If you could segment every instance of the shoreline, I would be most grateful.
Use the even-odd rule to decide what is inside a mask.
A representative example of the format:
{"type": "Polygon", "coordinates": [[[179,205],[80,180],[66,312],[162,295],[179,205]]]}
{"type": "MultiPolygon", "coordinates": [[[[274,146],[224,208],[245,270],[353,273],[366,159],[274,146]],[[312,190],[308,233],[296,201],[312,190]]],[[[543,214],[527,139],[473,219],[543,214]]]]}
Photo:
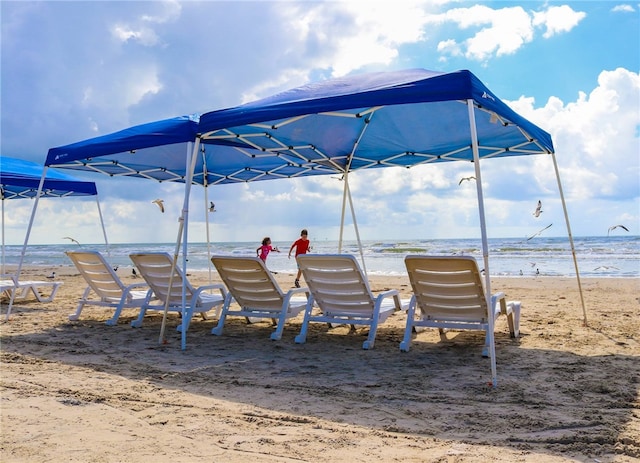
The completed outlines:
{"type": "MultiPolygon", "coordinates": [[[[72,264],[50,265],[36,265],[30,264],[22,266],[22,273],[29,275],[38,275],[44,278],[49,275],[54,270],[57,275],[80,276],[77,270],[72,264]]],[[[577,281],[576,275],[547,275],[543,274],[537,275],[492,275],[490,279],[503,280],[510,280],[517,281],[531,279],[564,279],[577,281]]],[[[640,273],[639,275],[621,276],[612,275],[590,276],[580,276],[580,281],[590,281],[604,279],[640,280],[640,273]]],[[[369,272],[369,278],[381,279],[388,278],[395,279],[407,277],[408,278],[406,274],[382,274],[369,272]]],[[[208,275],[209,270],[205,269],[200,269],[194,270],[188,269],[188,274],[199,275],[208,275]]],[[[5,273],[9,274],[17,269],[17,264],[5,264],[5,273]]],[[[128,273],[126,270],[133,268],[133,265],[121,268],[117,273],[122,277],[126,277],[128,273]]],[[[294,275],[293,271],[286,272],[280,271],[273,274],[294,275]]],[[[211,268],[211,273],[216,273],[215,269],[211,268]]]]}

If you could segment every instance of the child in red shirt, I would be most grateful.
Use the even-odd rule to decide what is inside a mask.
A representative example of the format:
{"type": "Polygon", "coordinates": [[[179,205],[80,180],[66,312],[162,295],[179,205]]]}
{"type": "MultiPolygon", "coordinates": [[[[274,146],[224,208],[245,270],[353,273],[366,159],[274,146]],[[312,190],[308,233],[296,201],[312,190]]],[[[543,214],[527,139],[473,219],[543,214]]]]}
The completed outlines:
{"type": "MultiPolygon", "coordinates": [[[[308,239],[308,232],[305,228],[301,232],[301,237],[293,243],[290,248],[288,257],[289,259],[294,248],[296,249],[295,253],[295,257],[301,254],[306,254],[310,247],[310,242],[308,239]]],[[[295,281],[295,287],[300,288],[299,280],[301,276],[301,269],[298,267],[297,275],[295,281]]]]}

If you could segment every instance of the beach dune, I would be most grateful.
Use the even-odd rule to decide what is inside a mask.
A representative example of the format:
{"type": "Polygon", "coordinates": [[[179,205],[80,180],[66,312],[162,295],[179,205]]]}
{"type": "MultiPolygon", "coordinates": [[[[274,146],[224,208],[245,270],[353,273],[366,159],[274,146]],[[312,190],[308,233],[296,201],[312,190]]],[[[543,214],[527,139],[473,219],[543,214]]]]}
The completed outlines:
{"type": "MultiPolygon", "coordinates": [[[[311,324],[305,345],[293,341],[300,328],[301,316],[288,324],[280,341],[269,340],[270,323],[248,324],[241,319],[229,318],[222,336],[210,335],[215,321],[194,318],[188,331],[186,351],[180,349],[179,317],[168,315],[166,343],[158,343],[162,316],[150,313],[141,329],[129,327],[137,312],[125,309],[116,327],[105,326],[109,311],[87,306],[78,322],[67,321],[86,285],[71,267],[59,267],[55,275],[64,282],[54,302],[45,305],[31,300],[13,307],[10,322],[1,324],[1,462],[59,461],[64,462],[246,462],[386,461],[419,462],[640,462],[640,279],[587,279],[582,282],[587,310],[586,327],[575,278],[492,278],[493,290],[522,301],[521,338],[510,339],[505,318],[499,318],[496,328],[498,388],[491,388],[489,361],[481,357],[483,334],[474,332],[448,332],[443,342],[436,331],[419,332],[407,353],[399,352],[405,319],[400,312],[379,328],[374,350],[361,349],[366,332],[311,324]]],[[[407,277],[371,277],[373,292],[394,288],[409,298],[410,289],[407,277]]],[[[278,273],[277,278],[284,289],[293,284],[293,275],[278,273]]],[[[189,276],[196,285],[208,283],[206,272],[189,276]]],[[[131,274],[121,275],[124,280],[134,282],[131,274]]]]}

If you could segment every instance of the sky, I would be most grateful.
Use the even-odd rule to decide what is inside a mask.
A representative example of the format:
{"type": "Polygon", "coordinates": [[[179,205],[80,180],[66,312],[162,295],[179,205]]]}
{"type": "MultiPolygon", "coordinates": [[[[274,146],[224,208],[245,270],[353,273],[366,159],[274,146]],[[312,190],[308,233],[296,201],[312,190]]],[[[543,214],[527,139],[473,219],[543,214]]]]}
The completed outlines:
{"type": "MultiPolygon", "coordinates": [[[[542,236],[568,236],[559,187],[565,196],[572,236],[605,236],[611,226],[623,224],[611,234],[640,235],[640,3],[611,1],[319,1],[107,1],[0,1],[1,40],[1,155],[44,163],[48,149],[157,120],[236,106],[314,81],[368,72],[418,68],[444,72],[468,69],[505,103],[552,135],[561,182],[559,186],[551,155],[485,160],[481,162],[488,238],[527,237],[552,224],[542,236]],[[539,218],[532,215],[539,200],[544,204],[539,218]]],[[[459,179],[473,174],[467,163],[447,163],[411,169],[394,168],[355,172],[349,180],[361,240],[480,238],[478,207],[474,185],[459,179]]],[[[320,177],[210,187],[206,193],[216,205],[216,213],[206,213],[204,188],[193,188],[189,229],[190,242],[207,241],[207,218],[210,241],[260,241],[267,236],[284,249],[307,227],[311,240],[337,240],[341,223],[342,183],[334,178],[320,177]]],[[[33,244],[57,244],[69,235],[82,243],[102,243],[101,213],[110,243],[175,242],[185,185],[68,172],[81,179],[96,181],[99,201],[68,198],[40,200],[29,240],[33,244]],[[165,201],[165,214],[152,201],[158,197],[165,201]]],[[[34,201],[13,199],[4,205],[5,244],[23,244],[34,201]]],[[[356,238],[350,214],[346,215],[344,239],[356,238]]]]}

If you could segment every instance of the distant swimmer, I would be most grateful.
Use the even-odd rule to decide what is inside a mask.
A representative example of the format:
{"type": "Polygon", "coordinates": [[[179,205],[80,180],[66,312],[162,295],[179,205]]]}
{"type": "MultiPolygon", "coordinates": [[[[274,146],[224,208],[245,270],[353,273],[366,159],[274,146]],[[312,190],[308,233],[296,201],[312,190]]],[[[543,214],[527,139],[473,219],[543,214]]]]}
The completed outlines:
{"type": "Polygon", "coordinates": [[[537,204],[536,210],[535,210],[533,214],[536,218],[540,216],[540,215],[543,211],[542,210],[542,204],[540,200],[539,200],[537,204]]]}
{"type": "Polygon", "coordinates": [[[165,212],[164,205],[164,201],[161,199],[157,199],[151,202],[157,204],[163,214],[165,212]]]}
{"type": "Polygon", "coordinates": [[[622,225],[616,225],[609,227],[608,231],[607,236],[609,236],[609,233],[614,230],[618,228],[621,228],[626,231],[629,232],[628,228],[626,226],[622,225]]]}

